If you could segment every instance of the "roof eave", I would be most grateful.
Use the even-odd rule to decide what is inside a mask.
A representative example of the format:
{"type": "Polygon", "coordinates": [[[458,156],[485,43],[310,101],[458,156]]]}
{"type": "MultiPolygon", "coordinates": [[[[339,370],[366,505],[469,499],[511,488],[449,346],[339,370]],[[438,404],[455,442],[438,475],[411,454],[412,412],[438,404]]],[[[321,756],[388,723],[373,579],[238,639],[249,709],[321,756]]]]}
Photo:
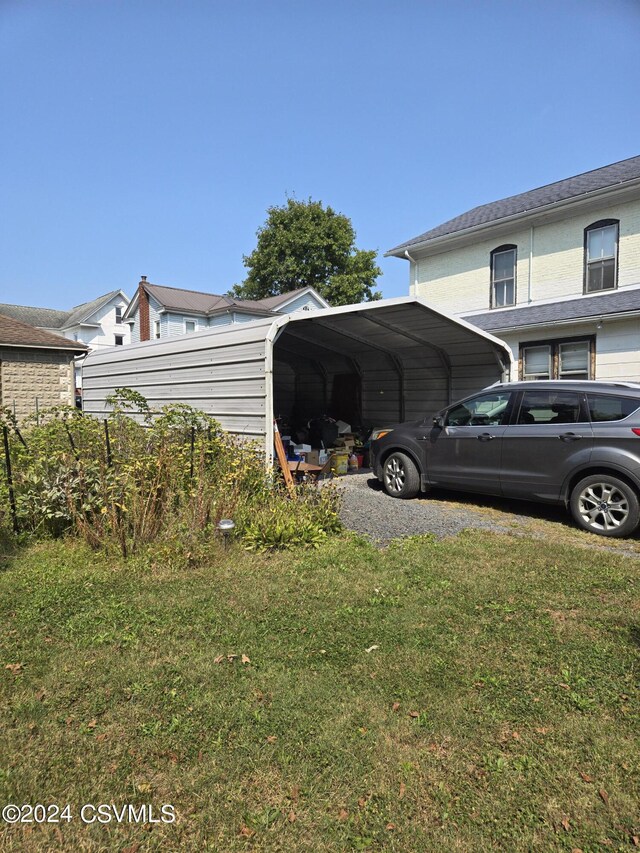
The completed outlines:
{"type": "Polygon", "coordinates": [[[85,346],[60,346],[39,344],[21,343],[14,343],[2,342],[0,339],[0,348],[9,347],[27,349],[38,349],[55,350],[60,352],[77,353],[88,353],[89,348],[85,346]]]}
{"type": "MultiPolygon", "coordinates": [[[[627,311],[612,313],[604,313],[588,316],[569,318],[558,320],[548,321],[542,321],[515,326],[511,325],[491,329],[489,333],[501,334],[506,333],[514,333],[531,329],[542,328],[549,328],[550,326],[565,325],[576,325],[596,323],[600,321],[622,319],[628,318],[640,315],[640,309],[631,309],[627,311]]],[[[472,320],[467,320],[472,324],[472,320]]]]}
{"type": "Polygon", "coordinates": [[[548,213],[561,210],[568,207],[581,205],[603,196],[623,194],[630,190],[640,186],[640,178],[636,178],[629,181],[600,189],[524,211],[464,229],[454,231],[448,234],[422,241],[416,241],[402,244],[384,253],[384,257],[398,257],[406,260],[406,253],[439,247],[463,239],[468,236],[475,236],[505,225],[533,220],[541,217],[548,213]]]}

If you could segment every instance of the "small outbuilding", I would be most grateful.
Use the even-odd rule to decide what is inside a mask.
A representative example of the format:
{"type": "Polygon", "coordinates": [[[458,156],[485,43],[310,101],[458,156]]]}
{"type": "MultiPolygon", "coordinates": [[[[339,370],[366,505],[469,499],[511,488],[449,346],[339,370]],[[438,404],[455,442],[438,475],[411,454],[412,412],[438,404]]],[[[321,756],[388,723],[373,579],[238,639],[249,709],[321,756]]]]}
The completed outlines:
{"type": "Polygon", "coordinates": [[[431,308],[424,299],[408,297],[285,315],[185,335],[161,341],[151,341],[90,353],[83,365],[84,410],[100,418],[111,412],[105,399],[121,386],[139,391],[154,408],[172,402],[182,402],[213,415],[227,431],[264,440],[268,456],[272,452],[274,416],[298,423],[326,414],[363,427],[378,427],[426,415],[461,397],[510,376],[512,353],[504,342],[464,322],[431,308]]]}
{"type": "Polygon", "coordinates": [[[28,415],[45,408],[62,405],[74,405],[75,393],[74,358],[87,352],[88,346],[42,330],[13,318],[0,314],[0,405],[7,407],[20,420],[28,415]]]}

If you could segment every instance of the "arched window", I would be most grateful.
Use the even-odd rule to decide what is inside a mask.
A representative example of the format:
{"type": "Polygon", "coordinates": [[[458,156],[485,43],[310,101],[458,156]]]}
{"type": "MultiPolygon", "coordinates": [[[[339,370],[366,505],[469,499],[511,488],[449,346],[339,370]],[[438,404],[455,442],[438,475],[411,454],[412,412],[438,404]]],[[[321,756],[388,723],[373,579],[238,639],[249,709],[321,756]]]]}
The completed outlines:
{"type": "Polygon", "coordinates": [[[585,229],[584,244],[585,265],[584,280],[584,293],[594,292],[617,288],[619,220],[607,219],[593,223],[585,229]]]}
{"type": "Polygon", "coordinates": [[[516,304],[516,275],[517,247],[513,245],[504,245],[494,249],[491,253],[491,308],[499,308],[516,304]]]}

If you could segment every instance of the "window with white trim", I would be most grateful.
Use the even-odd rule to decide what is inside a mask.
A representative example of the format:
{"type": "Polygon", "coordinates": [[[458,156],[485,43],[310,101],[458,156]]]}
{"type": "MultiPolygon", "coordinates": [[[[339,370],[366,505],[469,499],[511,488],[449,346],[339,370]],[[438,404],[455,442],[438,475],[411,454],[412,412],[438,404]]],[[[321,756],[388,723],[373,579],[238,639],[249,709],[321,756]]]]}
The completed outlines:
{"type": "Polygon", "coordinates": [[[617,270],[619,223],[617,220],[603,220],[590,225],[585,231],[585,293],[594,292],[617,288],[617,270]]]}
{"type": "Polygon", "coordinates": [[[595,340],[591,338],[548,341],[522,344],[520,348],[520,375],[523,380],[568,379],[579,380],[594,379],[595,340]]]}
{"type": "Polygon", "coordinates": [[[491,308],[497,308],[516,305],[516,272],[517,250],[516,245],[506,245],[497,248],[491,252],[491,308]]]}
{"type": "Polygon", "coordinates": [[[161,336],[161,327],[160,320],[154,320],[154,338],[158,340],[161,336]]]}
{"type": "Polygon", "coordinates": [[[115,309],[115,323],[117,324],[121,324],[122,320],[122,307],[120,306],[116,306],[115,309]]]}
{"type": "Polygon", "coordinates": [[[185,320],[185,333],[192,333],[196,331],[196,321],[192,320],[185,320]]]}

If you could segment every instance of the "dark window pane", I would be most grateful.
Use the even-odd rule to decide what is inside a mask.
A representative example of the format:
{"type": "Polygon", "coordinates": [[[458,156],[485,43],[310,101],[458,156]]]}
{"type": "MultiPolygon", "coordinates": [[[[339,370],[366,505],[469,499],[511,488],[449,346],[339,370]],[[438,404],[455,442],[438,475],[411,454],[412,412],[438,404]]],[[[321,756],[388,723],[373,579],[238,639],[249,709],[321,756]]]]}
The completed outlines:
{"type": "Polygon", "coordinates": [[[621,420],[627,417],[634,412],[640,407],[640,400],[626,397],[621,397],[605,395],[588,394],[587,397],[591,420],[597,422],[601,422],[621,420]]]}
{"type": "Polygon", "coordinates": [[[589,292],[607,289],[611,289],[615,287],[615,259],[609,259],[589,264],[587,274],[587,289],[589,292]]]}
{"type": "Polygon", "coordinates": [[[506,281],[495,283],[494,298],[494,307],[501,307],[515,304],[515,286],[513,280],[508,280],[506,281]]]}
{"type": "Polygon", "coordinates": [[[574,423],[578,421],[580,409],[579,397],[577,393],[551,390],[541,391],[525,391],[520,409],[529,413],[533,418],[533,423],[574,423]]]}
{"type": "Polygon", "coordinates": [[[602,261],[602,289],[609,289],[615,287],[615,260],[613,259],[602,261]]]}
{"type": "Polygon", "coordinates": [[[502,391],[476,397],[450,409],[447,415],[447,425],[454,426],[466,426],[497,425],[503,423],[506,418],[510,395],[502,391]]]}

